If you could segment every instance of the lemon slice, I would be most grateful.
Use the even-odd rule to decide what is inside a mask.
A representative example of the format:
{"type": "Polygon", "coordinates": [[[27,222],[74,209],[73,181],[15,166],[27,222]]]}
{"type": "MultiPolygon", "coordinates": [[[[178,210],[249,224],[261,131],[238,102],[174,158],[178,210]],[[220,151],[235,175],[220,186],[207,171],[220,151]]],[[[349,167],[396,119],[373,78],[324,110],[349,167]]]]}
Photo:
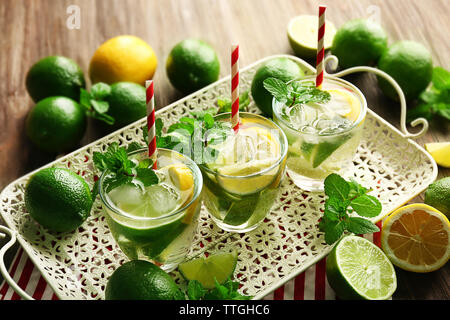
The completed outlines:
{"type": "MultiPolygon", "coordinates": [[[[287,32],[289,41],[292,48],[296,55],[306,58],[312,58],[316,56],[317,52],[318,24],[318,17],[314,15],[301,15],[292,19],[289,23],[287,32]]],[[[335,25],[326,19],[325,35],[324,38],[324,46],[325,50],[331,48],[332,42],[336,32],[335,25]]]]}
{"type": "Polygon", "coordinates": [[[180,164],[170,164],[167,170],[171,180],[175,186],[181,190],[181,191],[185,191],[191,189],[193,189],[194,184],[194,180],[193,175],[190,169],[185,165],[180,163],[180,164]]]}
{"type": "Polygon", "coordinates": [[[358,119],[361,111],[361,107],[360,103],[356,97],[350,92],[345,89],[330,89],[326,90],[331,94],[332,101],[328,103],[333,106],[338,114],[354,122],[358,119]]]}
{"type": "Polygon", "coordinates": [[[443,213],[428,205],[421,203],[415,203],[410,205],[404,206],[394,211],[384,222],[381,232],[381,242],[382,248],[394,265],[408,271],[424,273],[437,270],[446,264],[450,256],[450,225],[449,221],[443,213]]]}
{"type": "Polygon", "coordinates": [[[433,143],[429,143],[425,144],[425,148],[431,155],[433,157],[437,164],[443,167],[450,168],[450,142],[437,142],[433,143]]]}
{"type": "Polygon", "coordinates": [[[235,139],[244,139],[249,138],[251,141],[248,146],[249,149],[243,149],[238,152],[245,152],[245,157],[241,154],[236,154],[235,145],[238,141],[225,141],[223,145],[216,146],[219,152],[219,156],[215,163],[210,168],[215,169],[221,176],[217,176],[217,180],[223,189],[232,194],[244,195],[253,193],[263,189],[273,181],[278,173],[278,167],[259,175],[249,178],[233,178],[240,176],[246,176],[255,174],[271,167],[278,159],[281,151],[281,147],[277,139],[269,130],[256,126],[242,128],[239,132],[239,136],[235,139]],[[235,162],[237,158],[242,158],[241,161],[235,162]]]}

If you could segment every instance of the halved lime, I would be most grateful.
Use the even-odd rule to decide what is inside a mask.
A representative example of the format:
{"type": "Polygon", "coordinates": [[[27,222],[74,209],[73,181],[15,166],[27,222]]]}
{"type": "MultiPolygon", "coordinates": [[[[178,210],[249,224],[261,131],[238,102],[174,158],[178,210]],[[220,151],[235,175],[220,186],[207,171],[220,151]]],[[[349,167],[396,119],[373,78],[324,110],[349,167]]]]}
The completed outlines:
{"type": "Polygon", "coordinates": [[[182,263],[178,267],[178,269],[182,275],[186,280],[197,280],[207,289],[211,289],[215,288],[215,279],[220,284],[224,283],[228,278],[232,276],[237,264],[237,251],[234,250],[230,252],[217,252],[208,256],[207,258],[201,257],[182,263]]]}
{"type": "Polygon", "coordinates": [[[328,282],[340,299],[353,299],[384,300],[390,298],[396,289],[397,285],[395,270],[391,262],[381,249],[368,240],[358,236],[354,236],[350,235],[343,238],[333,249],[328,257],[326,265],[326,271],[328,282]]]}
{"type": "MultiPolygon", "coordinates": [[[[289,41],[292,48],[296,55],[305,58],[311,58],[315,57],[317,53],[318,31],[318,17],[314,15],[301,15],[292,19],[289,23],[287,32],[289,41]]],[[[334,36],[336,33],[336,29],[333,23],[327,20],[326,21],[324,41],[324,45],[325,51],[331,47],[334,36]]]]}

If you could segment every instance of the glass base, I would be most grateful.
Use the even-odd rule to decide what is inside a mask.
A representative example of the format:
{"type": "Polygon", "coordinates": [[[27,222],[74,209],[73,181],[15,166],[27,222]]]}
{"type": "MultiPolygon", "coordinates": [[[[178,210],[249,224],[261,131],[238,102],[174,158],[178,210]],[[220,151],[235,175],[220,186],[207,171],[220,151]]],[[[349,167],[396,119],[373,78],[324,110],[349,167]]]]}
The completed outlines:
{"type": "Polygon", "coordinates": [[[220,228],[225,231],[235,233],[245,233],[251,231],[255,229],[261,224],[264,219],[255,224],[248,226],[245,224],[237,226],[234,226],[223,223],[224,222],[220,220],[211,215],[210,216],[211,218],[214,223],[220,228]]]}
{"type": "Polygon", "coordinates": [[[296,186],[297,186],[301,189],[306,191],[317,192],[323,192],[324,190],[324,179],[315,179],[301,175],[287,168],[287,173],[296,186]]]}

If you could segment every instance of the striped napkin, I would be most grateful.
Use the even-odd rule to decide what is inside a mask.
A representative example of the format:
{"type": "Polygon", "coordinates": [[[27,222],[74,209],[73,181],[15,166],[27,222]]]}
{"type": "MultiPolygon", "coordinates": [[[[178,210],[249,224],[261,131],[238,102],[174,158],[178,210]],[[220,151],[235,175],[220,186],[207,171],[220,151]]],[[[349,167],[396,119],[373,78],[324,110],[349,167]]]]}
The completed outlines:
{"type": "MultiPolygon", "coordinates": [[[[338,298],[331,287],[330,287],[326,278],[326,257],[310,267],[302,273],[263,298],[263,300],[334,300],[338,298]]],[[[10,267],[9,272],[18,285],[36,300],[58,300],[58,298],[29,258],[22,248],[19,248],[10,267]]],[[[4,281],[0,288],[0,300],[19,300],[22,298],[4,281]]],[[[364,235],[365,238],[380,246],[380,232],[364,235]]],[[[377,222],[377,226],[381,229],[381,222],[377,222]]]]}

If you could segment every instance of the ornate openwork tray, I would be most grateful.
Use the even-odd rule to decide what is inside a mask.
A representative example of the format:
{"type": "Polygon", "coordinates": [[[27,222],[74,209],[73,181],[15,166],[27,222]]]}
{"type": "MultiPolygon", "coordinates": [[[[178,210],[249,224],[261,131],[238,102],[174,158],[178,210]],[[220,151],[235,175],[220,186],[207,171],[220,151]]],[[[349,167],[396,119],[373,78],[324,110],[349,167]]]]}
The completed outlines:
{"type": "MultiPolygon", "coordinates": [[[[317,227],[324,201],[324,194],[306,192],[296,187],[286,175],[280,188],[278,200],[261,226],[252,232],[241,234],[232,234],[221,230],[213,224],[206,210],[202,209],[198,228],[189,257],[229,248],[236,248],[239,254],[235,277],[242,283],[241,292],[260,299],[327,255],[331,249],[325,242],[317,227]]],[[[0,232],[9,233],[12,239],[0,251],[0,260],[3,265],[3,255],[16,239],[28,254],[60,299],[102,299],[107,281],[112,272],[127,259],[116,244],[107,226],[99,199],[94,204],[90,217],[76,232],[60,235],[48,233],[31,219],[24,206],[24,189],[29,178],[36,170],[9,184],[0,195],[0,214],[8,228],[0,227],[0,232]]],[[[370,110],[367,114],[363,138],[348,174],[365,186],[372,187],[374,195],[378,196],[383,206],[381,214],[372,220],[377,221],[424,190],[437,177],[437,165],[423,148],[409,138],[416,135],[408,134],[405,125],[405,105],[401,98],[402,105],[401,132],[370,110]]],[[[92,187],[94,180],[94,169],[91,161],[93,152],[103,150],[113,141],[125,146],[133,141],[143,142],[142,128],[147,124],[142,119],[45,166],[69,168],[83,177],[92,187]]],[[[189,115],[191,111],[210,108],[222,96],[228,96],[230,91],[229,76],[156,112],[166,125],[177,122],[180,117],[189,115]]],[[[270,56],[240,70],[240,87],[242,91],[249,89],[255,71],[266,61],[277,56],[270,56]]],[[[314,68],[299,58],[283,55],[295,61],[309,74],[314,73],[314,68]]],[[[353,72],[369,71],[358,67],[334,74],[340,76],[353,72]]],[[[171,273],[182,286],[183,281],[176,271],[171,273]]],[[[249,108],[251,112],[260,113],[252,101],[249,108]]],[[[416,121],[424,125],[421,134],[426,130],[426,122],[416,121]]],[[[334,56],[326,60],[333,63],[334,56]]],[[[7,272],[2,265],[2,274],[7,272]]]]}

